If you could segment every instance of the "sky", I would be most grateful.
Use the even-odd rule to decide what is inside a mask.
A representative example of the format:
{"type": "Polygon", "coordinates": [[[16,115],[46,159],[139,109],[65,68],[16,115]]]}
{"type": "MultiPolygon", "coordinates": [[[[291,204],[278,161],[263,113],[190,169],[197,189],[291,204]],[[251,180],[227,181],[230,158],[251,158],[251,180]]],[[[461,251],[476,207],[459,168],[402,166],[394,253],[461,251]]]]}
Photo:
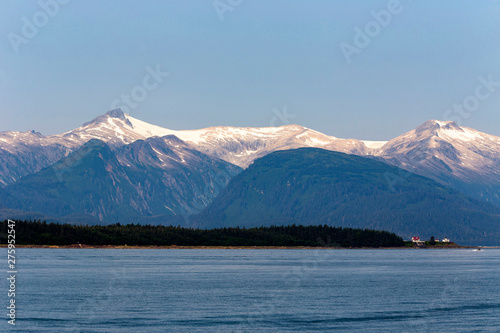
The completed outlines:
{"type": "Polygon", "coordinates": [[[500,0],[459,1],[411,0],[370,1],[234,0],[150,1],[4,0],[0,17],[0,131],[38,131],[46,135],[68,131],[116,107],[136,118],[171,129],[195,129],[219,125],[257,127],[297,124],[337,137],[371,140],[388,140],[412,129],[429,119],[448,120],[500,137],[500,0]]]}

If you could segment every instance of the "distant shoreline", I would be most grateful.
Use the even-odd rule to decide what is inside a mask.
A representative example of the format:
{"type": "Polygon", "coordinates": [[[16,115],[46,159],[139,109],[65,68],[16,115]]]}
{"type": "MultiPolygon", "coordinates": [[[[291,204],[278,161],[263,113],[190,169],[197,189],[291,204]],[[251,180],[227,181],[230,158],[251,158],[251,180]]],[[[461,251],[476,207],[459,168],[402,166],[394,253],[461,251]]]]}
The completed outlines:
{"type": "MultiPolygon", "coordinates": [[[[433,237],[428,241],[405,240],[396,234],[385,231],[336,227],[324,225],[310,226],[295,225],[246,228],[233,227],[210,229],[197,229],[167,226],[136,225],[132,224],[124,225],[118,224],[102,226],[63,225],[38,221],[18,221],[6,220],[0,223],[10,233],[0,234],[0,244],[13,243],[17,234],[22,235],[21,239],[16,240],[16,248],[111,249],[295,249],[455,249],[474,249],[482,246],[463,246],[450,241],[442,242],[436,241],[433,237]]],[[[7,247],[12,245],[0,245],[0,247],[7,247]]]]}
{"type": "MultiPolygon", "coordinates": [[[[176,245],[168,246],[139,246],[117,245],[96,245],[74,244],[72,245],[16,245],[16,248],[28,248],[51,249],[173,249],[171,250],[180,249],[229,249],[227,250],[236,249],[259,250],[273,249],[294,250],[313,250],[350,249],[354,250],[359,249],[382,249],[386,250],[399,249],[406,249],[410,250],[421,249],[425,250],[444,249],[476,249],[480,247],[483,248],[500,248],[500,247],[467,246],[456,245],[450,246],[443,246],[421,247],[423,248],[406,246],[398,247],[320,247],[292,246],[174,246],[176,245]]],[[[0,248],[6,248],[7,244],[1,244],[0,248]]]]}

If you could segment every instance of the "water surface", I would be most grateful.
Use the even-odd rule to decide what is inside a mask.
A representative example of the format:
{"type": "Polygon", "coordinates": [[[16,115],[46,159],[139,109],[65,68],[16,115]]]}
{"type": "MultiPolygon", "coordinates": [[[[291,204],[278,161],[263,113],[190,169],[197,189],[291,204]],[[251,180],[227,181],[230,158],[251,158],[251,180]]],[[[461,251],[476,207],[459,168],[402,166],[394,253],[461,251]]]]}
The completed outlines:
{"type": "MultiPolygon", "coordinates": [[[[15,331],[26,332],[272,332],[424,332],[431,331],[464,332],[500,332],[500,249],[493,249],[477,252],[468,250],[284,250],[104,249],[18,249],[17,316],[15,331]]],[[[12,329],[5,316],[0,331],[12,329]]],[[[1,289],[7,291],[7,279],[2,279],[1,289]]],[[[5,295],[2,302],[6,307],[8,299],[5,295]]]]}

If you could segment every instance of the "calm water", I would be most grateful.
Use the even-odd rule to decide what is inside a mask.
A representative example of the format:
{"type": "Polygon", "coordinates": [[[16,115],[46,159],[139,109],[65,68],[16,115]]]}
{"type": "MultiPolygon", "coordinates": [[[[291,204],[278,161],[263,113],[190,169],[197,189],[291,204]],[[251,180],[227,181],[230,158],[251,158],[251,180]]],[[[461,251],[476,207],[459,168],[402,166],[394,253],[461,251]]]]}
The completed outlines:
{"type": "MultiPolygon", "coordinates": [[[[500,332],[500,249],[478,252],[467,250],[117,250],[81,249],[18,249],[17,311],[18,319],[14,331],[27,332],[332,332],[425,332],[429,331],[462,332],[500,332]]],[[[7,281],[2,277],[1,290],[3,309],[7,306],[7,281]]],[[[0,331],[12,331],[4,313],[0,331]]]]}

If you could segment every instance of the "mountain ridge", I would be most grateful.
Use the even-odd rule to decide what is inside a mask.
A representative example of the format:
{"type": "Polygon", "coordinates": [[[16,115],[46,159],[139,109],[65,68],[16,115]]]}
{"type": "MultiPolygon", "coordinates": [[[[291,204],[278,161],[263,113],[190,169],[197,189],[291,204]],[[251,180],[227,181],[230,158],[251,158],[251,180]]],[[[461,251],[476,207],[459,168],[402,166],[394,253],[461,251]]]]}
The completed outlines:
{"type": "MultiPolygon", "coordinates": [[[[37,132],[0,132],[0,139],[0,186],[5,187],[56,163],[81,147],[90,140],[97,139],[105,142],[123,165],[129,164],[133,169],[135,162],[126,160],[131,158],[130,151],[126,154],[124,148],[136,142],[149,140],[148,144],[163,144],[155,138],[168,138],[172,149],[197,151],[215,160],[220,160],[246,169],[257,159],[275,151],[311,147],[337,151],[375,159],[434,180],[474,198],[492,203],[500,207],[500,138],[465,127],[449,121],[428,120],[414,129],[386,142],[379,142],[351,139],[343,139],[327,135],[299,125],[260,128],[219,126],[196,130],[172,130],[144,122],[124,113],[118,108],[97,117],[77,128],[57,135],[44,136],[37,132]]],[[[168,156],[168,152],[161,149],[154,150],[146,145],[141,153],[149,161],[148,168],[152,168],[165,180],[175,173],[172,167],[176,162],[168,156]]],[[[185,212],[200,210],[210,201],[211,193],[206,194],[200,205],[191,202],[185,212]]],[[[218,183],[227,183],[227,178],[218,183]]],[[[404,181],[404,177],[399,177],[398,181],[404,181]]],[[[187,165],[175,164],[182,168],[187,165]]],[[[197,171],[192,171],[201,179],[197,171]]]]}
{"type": "Polygon", "coordinates": [[[389,141],[380,148],[374,151],[372,155],[390,164],[429,178],[456,189],[475,198],[488,201],[500,206],[500,137],[493,136],[467,127],[460,127],[455,122],[428,121],[415,129],[399,136],[389,141]]]}
{"type": "Polygon", "coordinates": [[[422,176],[409,173],[404,176],[404,180],[394,185],[387,182],[386,174],[401,175],[400,169],[382,162],[357,156],[315,148],[301,148],[292,150],[274,152],[261,158],[230,181],[228,185],[212,204],[193,219],[208,228],[217,227],[248,227],[289,224],[312,225],[323,224],[346,227],[360,227],[394,232],[407,239],[416,235],[428,239],[432,236],[449,237],[462,243],[470,244],[484,240],[491,244],[497,244],[500,240],[500,208],[468,197],[461,193],[422,176]]]}
{"type": "Polygon", "coordinates": [[[122,221],[135,223],[144,217],[175,216],[186,216],[200,211],[207,206],[234,175],[240,172],[240,168],[221,160],[210,157],[182,143],[179,139],[166,136],[162,138],[155,137],[136,141],[112,151],[106,142],[93,138],[78,149],[54,164],[27,176],[1,189],[0,197],[6,208],[22,211],[40,212],[53,218],[66,218],[75,214],[104,222],[122,221]]]}

